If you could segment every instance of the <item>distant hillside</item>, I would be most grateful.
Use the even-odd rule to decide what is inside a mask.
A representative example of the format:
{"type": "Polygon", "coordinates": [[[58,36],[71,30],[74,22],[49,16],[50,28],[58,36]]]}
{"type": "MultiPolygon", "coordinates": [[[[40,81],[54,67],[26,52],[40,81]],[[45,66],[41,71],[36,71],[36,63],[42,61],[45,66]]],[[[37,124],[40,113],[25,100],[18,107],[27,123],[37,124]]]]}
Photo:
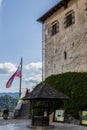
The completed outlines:
{"type": "Polygon", "coordinates": [[[0,110],[2,111],[7,108],[10,110],[8,111],[13,111],[16,106],[17,102],[17,99],[12,97],[13,96],[6,95],[5,96],[1,96],[0,99],[0,110]]]}
{"type": "Polygon", "coordinates": [[[13,97],[14,98],[18,98],[19,97],[19,93],[18,92],[12,93],[13,92],[9,92],[7,93],[0,93],[0,97],[3,96],[7,95],[13,97]]]}

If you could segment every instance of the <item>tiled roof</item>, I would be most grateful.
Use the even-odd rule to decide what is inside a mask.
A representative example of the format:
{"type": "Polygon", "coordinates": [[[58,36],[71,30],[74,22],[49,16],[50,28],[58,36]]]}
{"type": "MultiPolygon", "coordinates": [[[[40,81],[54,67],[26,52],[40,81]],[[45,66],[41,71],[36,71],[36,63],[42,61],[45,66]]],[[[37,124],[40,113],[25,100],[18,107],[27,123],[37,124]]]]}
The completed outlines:
{"type": "Polygon", "coordinates": [[[66,96],[62,93],[56,90],[52,87],[49,86],[45,84],[42,85],[36,88],[31,92],[27,95],[28,96],[23,99],[34,100],[40,100],[43,99],[41,100],[50,99],[68,99],[70,98],[66,96]]]}
{"type": "Polygon", "coordinates": [[[37,19],[38,22],[40,22],[44,23],[45,20],[52,15],[61,8],[61,7],[66,6],[67,2],[71,0],[62,0],[59,2],[53,7],[44,14],[44,15],[37,19]]]}

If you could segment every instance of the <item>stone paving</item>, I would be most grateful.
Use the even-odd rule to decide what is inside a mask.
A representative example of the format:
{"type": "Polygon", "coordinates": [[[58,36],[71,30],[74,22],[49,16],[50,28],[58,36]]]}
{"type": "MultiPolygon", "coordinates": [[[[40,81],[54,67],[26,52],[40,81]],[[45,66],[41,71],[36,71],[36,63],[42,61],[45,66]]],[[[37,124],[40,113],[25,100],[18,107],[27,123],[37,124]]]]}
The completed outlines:
{"type": "Polygon", "coordinates": [[[12,119],[10,118],[7,120],[2,119],[4,118],[0,118],[0,130],[6,130],[4,129],[9,130],[36,130],[34,129],[39,130],[87,130],[87,127],[85,126],[71,124],[61,123],[51,123],[50,126],[46,127],[32,127],[31,124],[31,120],[27,119],[12,119]]]}

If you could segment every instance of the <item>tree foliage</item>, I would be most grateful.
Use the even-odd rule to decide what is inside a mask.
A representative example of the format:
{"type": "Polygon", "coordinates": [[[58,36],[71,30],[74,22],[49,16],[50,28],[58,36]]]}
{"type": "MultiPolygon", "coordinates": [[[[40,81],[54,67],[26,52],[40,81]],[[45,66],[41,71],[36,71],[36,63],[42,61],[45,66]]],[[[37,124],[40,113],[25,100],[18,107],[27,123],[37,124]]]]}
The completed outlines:
{"type": "Polygon", "coordinates": [[[1,96],[0,99],[0,110],[2,110],[8,108],[10,110],[8,111],[13,111],[17,103],[17,99],[14,98],[10,96],[6,95],[5,96],[1,96]]]}
{"type": "Polygon", "coordinates": [[[43,83],[45,83],[51,86],[52,87],[53,87],[59,91],[70,97],[70,100],[64,103],[64,107],[66,111],[66,113],[70,113],[72,115],[77,118],[79,117],[79,111],[86,110],[87,110],[87,73],[75,72],[69,72],[65,73],[56,75],[52,75],[45,79],[46,80],[42,82],[35,87],[37,87],[43,83]]]}

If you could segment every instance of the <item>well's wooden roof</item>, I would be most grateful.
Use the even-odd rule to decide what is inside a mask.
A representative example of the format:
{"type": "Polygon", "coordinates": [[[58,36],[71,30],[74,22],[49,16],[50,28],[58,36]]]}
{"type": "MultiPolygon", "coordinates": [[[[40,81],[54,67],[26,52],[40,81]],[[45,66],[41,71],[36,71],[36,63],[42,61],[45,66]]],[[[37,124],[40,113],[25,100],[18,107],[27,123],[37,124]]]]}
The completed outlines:
{"type": "Polygon", "coordinates": [[[45,84],[42,85],[36,88],[31,92],[27,95],[28,96],[23,99],[32,100],[40,100],[43,99],[41,100],[50,99],[63,99],[61,100],[65,99],[69,99],[70,98],[64,95],[60,92],[49,86],[45,84]]]}
{"type": "Polygon", "coordinates": [[[38,17],[37,21],[40,22],[44,23],[45,20],[52,15],[62,7],[67,5],[66,4],[71,0],[62,0],[59,2],[53,7],[49,10],[43,15],[39,18],[38,17]]]}

